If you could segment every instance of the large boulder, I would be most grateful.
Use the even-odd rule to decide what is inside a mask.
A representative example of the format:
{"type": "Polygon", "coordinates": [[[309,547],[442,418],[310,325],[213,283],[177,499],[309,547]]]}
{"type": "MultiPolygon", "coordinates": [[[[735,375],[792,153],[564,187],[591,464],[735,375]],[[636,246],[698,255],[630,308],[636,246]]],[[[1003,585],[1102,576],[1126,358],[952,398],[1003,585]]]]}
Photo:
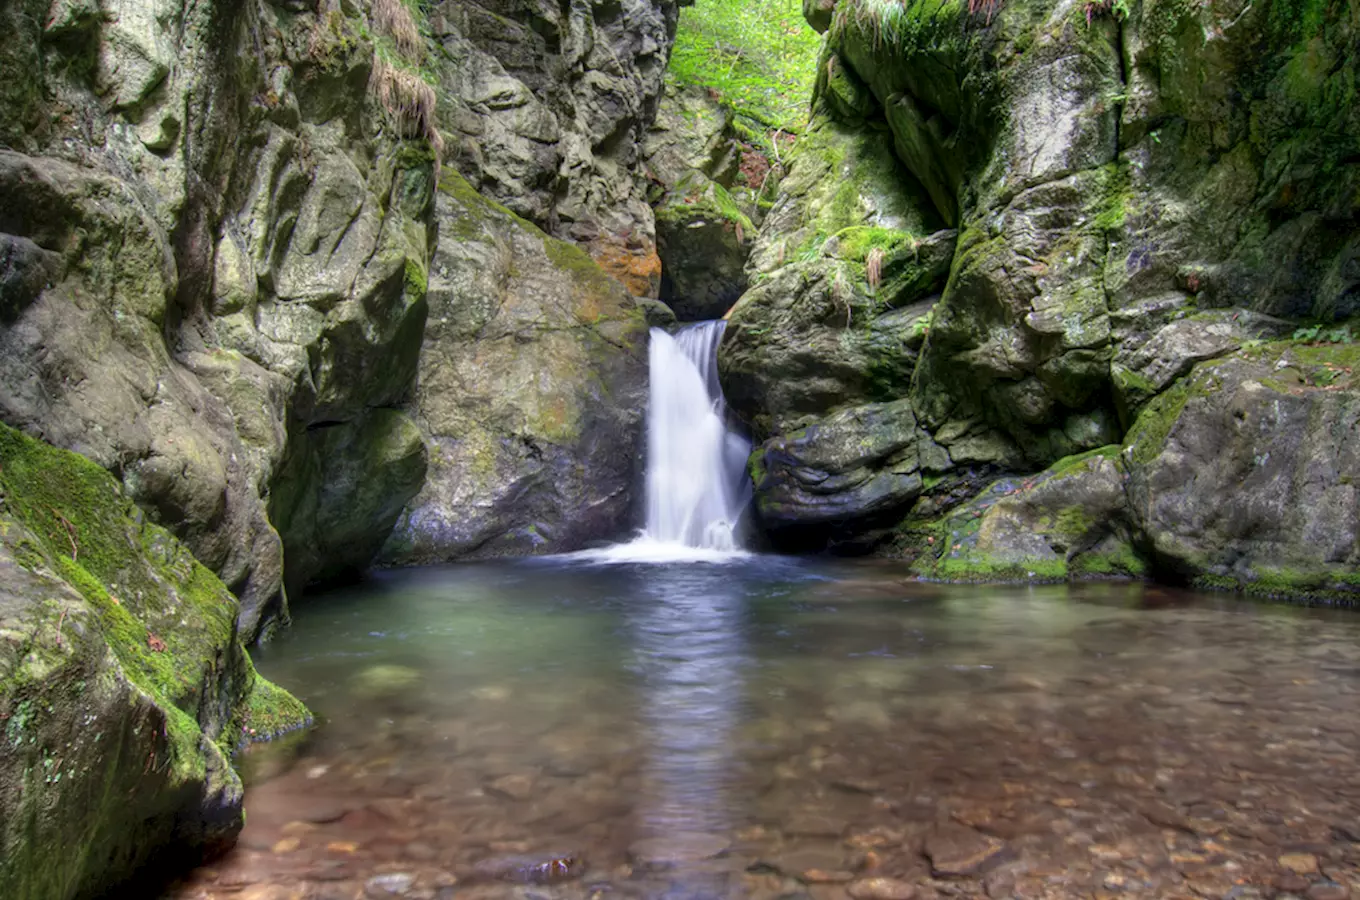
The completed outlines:
{"type": "Polygon", "coordinates": [[[900,519],[922,492],[924,479],[946,472],[951,464],[947,454],[918,427],[908,399],[890,403],[872,404],[843,410],[807,427],[768,440],[753,452],[751,464],[758,521],[777,538],[807,543],[809,536],[840,536],[900,519]]]}
{"type": "Polygon", "coordinates": [[[1190,375],[1149,404],[1129,433],[1123,459],[1130,473],[1128,492],[1131,508],[1152,558],[1163,571],[1207,586],[1227,587],[1355,604],[1360,593],[1355,574],[1360,558],[1360,451],[1346,438],[1360,421],[1360,355],[1352,345],[1281,342],[1244,349],[1222,359],[1198,364],[1190,375]]]}
{"type": "Polygon", "coordinates": [[[429,446],[429,470],[423,488],[405,509],[381,557],[386,564],[404,564],[570,550],[595,539],[616,536],[628,526],[637,471],[646,387],[646,320],[632,297],[576,247],[550,237],[506,209],[479,196],[458,174],[447,172],[436,203],[440,229],[429,280],[429,315],[412,413],[429,446]]]}
{"type": "Polygon", "coordinates": [[[706,89],[668,83],[657,116],[642,146],[656,220],[657,249],[663,265],[659,299],[668,304],[683,322],[721,318],[746,288],[745,264],[760,216],[756,195],[777,179],[766,158],[740,139],[734,112],[706,89]],[[759,183],[750,183],[763,170],[759,183]]]}
{"type": "Polygon", "coordinates": [[[916,570],[926,577],[951,581],[1041,581],[1104,577],[1140,577],[1150,570],[1135,548],[1136,527],[1126,500],[1127,472],[1120,459],[1120,446],[1113,445],[1061,460],[1036,475],[1002,477],[933,523],[908,526],[899,538],[899,551],[914,558],[916,570]]]}
{"type": "Polygon", "coordinates": [[[57,450],[0,424],[0,736],[0,894],[32,900],[56,900],[101,895],[161,853],[172,849],[181,859],[194,860],[229,848],[243,824],[241,783],[229,758],[244,737],[264,737],[308,723],[308,713],[296,700],[256,675],[238,637],[237,601],[166,529],[149,523],[102,468],[76,454],[57,450]]]}

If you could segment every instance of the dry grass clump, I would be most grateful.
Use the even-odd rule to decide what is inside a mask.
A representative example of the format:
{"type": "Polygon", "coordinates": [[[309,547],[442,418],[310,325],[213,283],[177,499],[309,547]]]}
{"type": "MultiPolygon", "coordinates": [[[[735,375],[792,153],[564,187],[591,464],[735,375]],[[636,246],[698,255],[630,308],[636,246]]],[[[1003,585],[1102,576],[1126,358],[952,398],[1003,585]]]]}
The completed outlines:
{"type": "Polygon", "coordinates": [[[881,283],[883,263],[887,254],[882,247],[874,247],[868,252],[866,260],[866,275],[869,288],[875,292],[881,283]]]}
{"type": "Polygon", "coordinates": [[[430,143],[435,155],[437,171],[444,143],[437,127],[435,89],[415,72],[402,69],[376,54],[368,88],[374,100],[383,111],[390,124],[398,136],[406,138],[425,138],[430,143]]]}
{"type": "Polygon", "coordinates": [[[424,38],[410,9],[400,0],[372,0],[372,22],[376,31],[391,38],[398,52],[405,58],[418,64],[424,55],[424,38]]]}

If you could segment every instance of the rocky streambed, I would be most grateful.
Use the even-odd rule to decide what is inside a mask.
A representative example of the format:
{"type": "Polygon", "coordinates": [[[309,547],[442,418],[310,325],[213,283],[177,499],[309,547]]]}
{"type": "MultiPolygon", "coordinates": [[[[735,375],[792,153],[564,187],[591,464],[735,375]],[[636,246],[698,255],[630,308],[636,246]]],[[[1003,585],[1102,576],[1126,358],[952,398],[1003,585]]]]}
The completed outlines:
{"type": "Polygon", "coordinates": [[[298,610],[299,627],[261,657],[261,670],[296,689],[323,721],[304,743],[258,748],[246,756],[247,824],[235,851],[171,888],[166,898],[652,898],[1213,897],[1343,898],[1360,895],[1360,717],[1360,622],[1342,613],[1255,604],[1134,584],[1027,587],[940,586],[909,582],[893,567],[756,559],[719,566],[593,566],[576,563],[492,564],[394,573],[298,610]]]}

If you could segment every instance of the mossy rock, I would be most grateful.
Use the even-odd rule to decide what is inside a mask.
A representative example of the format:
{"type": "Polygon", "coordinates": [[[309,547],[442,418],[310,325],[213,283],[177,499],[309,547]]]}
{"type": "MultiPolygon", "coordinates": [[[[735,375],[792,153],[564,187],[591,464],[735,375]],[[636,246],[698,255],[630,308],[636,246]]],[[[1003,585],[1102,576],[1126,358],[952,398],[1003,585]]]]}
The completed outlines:
{"type": "Polygon", "coordinates": [[[1356,549],[1360,528],[1355,499],[1360,479],[1360,458],[1344,436],[1360,421],[1360,345],[1279,341],[1248,347],[1217,360],[1198,363],[1189,375],[1147,405],[1129,432],[1121,455],[1129,471],[1128,495],[1143,545],[1160,571],[1195,583],[1310,601],[1354,604],[1356,590],[1349,575],[1360,561],[1356,549]]]}
{"type": "Polygon", "coordinates": [[[927,577],[948,581],[1054,581],[1101,577],[1141,577],[1149,570],[1134,548],[1132,523],[1124,493],[1125,474],[1116,444],[1062,459],[1046,470],[1029,476],[1010,476],[994,481],[972,499],[940,519],[925,522],[908,519],[903,529],[912,538],[905,543],[917,571],[927,577]]]}
{"type": "Polygon", "coordinates": [[[6,746],[0,764],[0,894],[42,900],[96,894],[134,874],[140,864],[173,847],[187,860],[228,848],[242,824],[241,785],[227,760],[252,723],[266,721],[270,734],[307,724],[307,710],[282,690],[257,677],[237,636],[235,597],[166,531],[147,522],[103,469],[74,453],[60,451],[0,424],[0,719],[6,746]]]}

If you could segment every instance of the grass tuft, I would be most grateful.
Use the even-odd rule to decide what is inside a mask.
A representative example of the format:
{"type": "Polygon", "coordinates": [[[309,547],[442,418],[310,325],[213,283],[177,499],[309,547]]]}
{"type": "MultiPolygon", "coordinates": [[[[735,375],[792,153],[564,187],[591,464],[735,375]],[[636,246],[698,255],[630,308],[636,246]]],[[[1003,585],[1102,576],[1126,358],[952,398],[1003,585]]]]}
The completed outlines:
{"type": "Polygon", "coordinates": [[[434,88],[423,79],[418,72],[401,68],[376,53],[368,88],[374,100],[384,112],[389,124],[401,138],[425,138],[433,148],[437,176],[443,148],[443,141],[438,129],[436,115],[437,98],[434,88]]]}
{"type": "Polygon", "coordinates": [[[411,10],[400,0],[372,0],[372,19],[374,28],[381,34],[391,38],[398,52],[406,59],[417,64],[423,59],[425,47],[424,37],[411,10]]]}

